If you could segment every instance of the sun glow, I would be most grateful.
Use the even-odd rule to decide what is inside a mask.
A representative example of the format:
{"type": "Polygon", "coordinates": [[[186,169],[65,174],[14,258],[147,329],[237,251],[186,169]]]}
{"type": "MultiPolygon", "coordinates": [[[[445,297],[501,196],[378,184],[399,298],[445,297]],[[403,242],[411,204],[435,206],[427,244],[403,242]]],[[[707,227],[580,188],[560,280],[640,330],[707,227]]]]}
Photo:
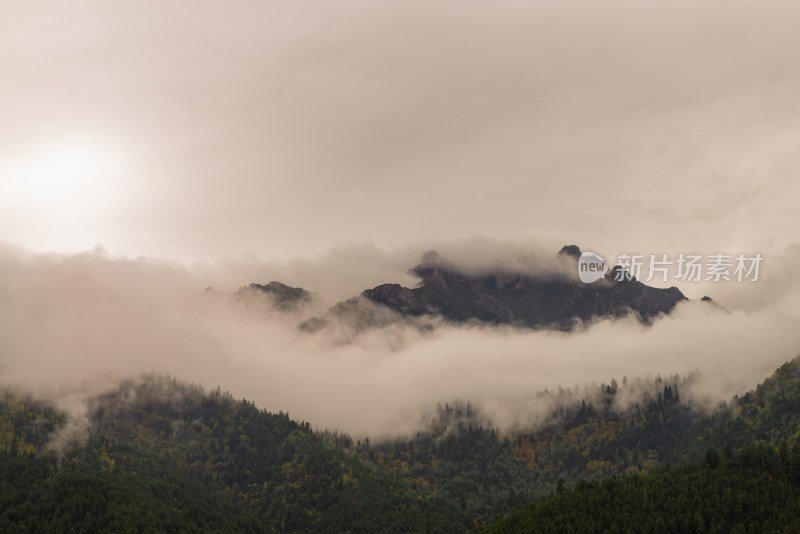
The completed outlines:
{"type": "Polygon", "coordinates": [[[124,200],[126,183],[119,151],[105,143],[86,139],[76,140],[72,139],[42,145],[29,150],[19,151],[7,157],[0,157],[0,201],[3,238],[36,243],[36,247],[64,251],[90,247],[104,237],[104,228],[109,221],[109,216],[124,200]]]}

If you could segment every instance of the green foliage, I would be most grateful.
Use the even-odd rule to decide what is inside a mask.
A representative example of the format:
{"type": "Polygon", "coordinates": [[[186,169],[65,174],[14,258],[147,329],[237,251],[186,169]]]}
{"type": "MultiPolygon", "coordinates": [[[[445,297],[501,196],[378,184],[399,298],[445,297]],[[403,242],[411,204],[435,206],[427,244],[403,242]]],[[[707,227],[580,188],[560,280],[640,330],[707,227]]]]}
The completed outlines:
{"type": "Polygon", "coordinates": [[[24,397],[7,392],[0,392],[0,452],[12,451],[22,453],[32,452],[40,450],[52,439],[52,433],[66,421],[65,416],[46,404],[28,397],[24,397]]]}
{"type": "Polygon", "coordinates": [[[86,445],[67,454],[59,467],[54,454],[24,454],[0,453],[0,532],[13,532],[178,532],[236,531],[267,532],[266,528],[251,514],[239,509],[219,495],[192,478],[175,464],[164,458],[129,447],[111,445],[96,437],[86,445]]]}
{"type": "MultiPolygon", "coordinates": [[[[609,476],[624,477],[653,471],[661,466],[702,460],[709,449],[729,447],[735,449],[761,439],[774,446],[783,438],[800,439],[800,367],[797,359],[785,364],[755,390],[709,412],[681,399],[681,391],[691,385],[691,379],[657,378],[650,384],[638,384],[637,402],[623,406],[618,399],[622,387],[615,381],[599,387],[588,399],[558,403],[550,418],[535,431],[519,432],[509,439],[490,429],[472,407],[458,404],[440,406],[429,429],[418,434],[414,439],[374,445],[367,454],[363,448],[355,447],[362,457],[374,460],[420,491],[433,491],[464,511],[474,521],[488,522],[522,502],[546,495],[554,489],[559,480],[568,485],[584,480],[599,480],[609,476]]],[[[559,395],[545,394],[542,401],[551,402],[559,395]]]]}
{"type": "MultiPolygon", "coordinates": [[[[541,470],[529,467],[514,454],[511,440],[498,437],[495,430],[474,426],[465,421],[454,420],[446,432],[419,433],[415,439],[380,443],[368,449],[356,446],[356,452],[366,459],[371,459],[394,474],[420,493],[435,493],[465,513],[474,523],[490,521],[517,505],[550,491],[555,486],[555,480],[541,470]]],[[[454,416],[460,407],[446,405],[439,417],[440,422],[447,417],[447,411],[452,410],[454,416]]]]}
{"type": "Polygon", "coordinates": [[[709,454],[707,462],[684,464],[676,468],[662,467],[647,475],[634,475],[620,482],[612,477],[601,481],[582,481],[572,488],[519,508],[486,529],[488,533],[565,532],[583,533],[598,532],[631,532],[635,533],[686,532],[717,533],[743,532],[776,533],[800,531],[800,445],[795,445],[782,460],[780,451],[761,442],[747,446],[729,458],[716,452],[709,454]]]}
{"type": "Polygon", "coordinates": [[[397,532],[422,531],[437,525],[437,532],[463,532],[469,524],[469,518],[446,500],[427,492],[418,492],[384,470],[348,451],[334,446],[312,431],[307,423],[292,421],[286,413],[273,414],[257,408],[251,401],[235,401],[229,394],[216,391],[205,395],[199,388],[171,380],[148,377],[136,383],[123,384],[119,389],[98,399],[92,415],[96,433],[114,442],[131,443],[170,458],[182,466],[197,479],[256,516],[266,525],[279,531],[298,532],[397,532]]]}
{"type": "Polygon", "coordinates": [[[342,434],[313,432],[307,423],[292,421],[286,413],[270,413],[218,390],[207,393],[196,386],[152,376],[129,382],[93,401],[88,412],[92,431],[87,441],[70,445],[65,433],[66,416],[38,401],[4,393],[0,400],[0,531],[74,532],[103,530],[128,531],[461,532],[482,528],[527,502],[535,501],[496,524],[507,529],[518,518],[535,516],[542,531],[643,531],[636,525],[642,510],[661,510],[644,523],[648,532],[755,532],[781,525],[791,530],[797,519],[787,495],[795,496],[800,470],[800,368],[796,360],[784,365],[754,390],[708,413],[681,399],[688,380],[673,377],[643,385],[635,403],[622,405],[619,384],[602,385],[584,399],[543,393],[543,402],[556,402],[552,415],[536,429],[503,436],[469,404],[447,404],[436,411],[428,429],[407,440],[362,443],[342,434]],[[581,522],[561,523],[573,505],[581,522]],[[716,511],[719,507],[738,521],[721,522],[716,511]],[[619,512],[626,522],[611,522],[612,512],[619,512]],[[776,480],[776,488],[761,487],[765,480],[776,480]],[[768,500],[786,512],[765,508],[768,500]],[[685,504],[689,499],[701,499],[699,506],[685,504]],[[687,496],[679,486],[693,488],[687,496]],[[598,507],[608,511],[593,516],[598,507]]]}

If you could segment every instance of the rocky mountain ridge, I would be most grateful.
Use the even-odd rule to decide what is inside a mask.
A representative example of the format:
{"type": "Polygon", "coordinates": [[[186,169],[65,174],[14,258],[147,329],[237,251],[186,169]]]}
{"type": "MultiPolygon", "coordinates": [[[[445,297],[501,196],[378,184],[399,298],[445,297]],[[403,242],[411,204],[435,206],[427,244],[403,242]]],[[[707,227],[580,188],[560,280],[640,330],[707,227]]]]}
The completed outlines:
{"type": "MultiPolygon", "coordinates": [[[[613,268],[604,278],[585,285],[569,272],[547,271],[524,273],[498,269],[483,273],[466,273],[453,265],[434,250],[423,255],[419,264],[410,271],[421,279],[418,287],[410,288],[394,283],[382,284],[364,291],[358,296],[336,304],[322,316],[306,320],[300,328],[315,332],[335,319],[359,330],[388,323],[395,317],[439,317],[454,323],[476,322],[534,328],[572,329],[575,325],[593,320],[632,314],[646,325],[661,315],[670,313],[679,302],[687,299],[677,287],[657,288],[645,285],[632,276],[617,277],[619,267],[613,268]]],[[[567,245],[558,254],[574,263],[576,275],[580,248],[575,245],[567,245]]]]}

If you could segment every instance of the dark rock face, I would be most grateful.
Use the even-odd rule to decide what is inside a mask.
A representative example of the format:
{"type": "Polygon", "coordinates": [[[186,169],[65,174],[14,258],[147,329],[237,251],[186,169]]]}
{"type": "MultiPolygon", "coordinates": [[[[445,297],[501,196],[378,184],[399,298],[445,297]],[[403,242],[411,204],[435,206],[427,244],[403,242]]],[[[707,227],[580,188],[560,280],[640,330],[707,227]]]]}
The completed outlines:
{"type": "MultiPolygon", "coordinates": [[[[661,289],[648,286],[631,277],[620,281],[615,280],[616,271],[612,270],[605,278],[587,285],[571,277],[548,274],[537,276],[498,272],[474,276],[465,275],[448,265],[438,254],[427,252],[419,266],[411,270],[422,279],[422,286],[412,289],[395,284],[385,284],[363,292],[362,296],[407,316],[438,315],[455,322],[475,320],[495,324],[509,324],[528,327],[551,327],[568,331],[576,321],[588,321],[595,318],[616,317],[631,313],[635,313],[642,322],[647,323],[660,314],[670,312],[678,302],[687,299],[678,288],[661,289]]],[[[576,245],[562,247],[561,253],[577,260],[582,252],[576,245]]]]}
{"type": "Polygon", "coordinates": [[[338,303],[328,310],[323,316],[310,318],[302,322],[299,326],[300,330],[311,333],[320,331],[332,324],[336,326],[341,338],[345,340],[353,336],[370,329],[386,326],[396,321],[399,317],[395,311],[362,296],[357,296],[338,303]]]}
{"type": "Polygon", "coordinates": [[[709,296],[705,296],[701,298],[701,302],[704,302],[712,306],[717,309],[721,310],[727,313],[729,311],[715,301],[710,297],[709,296]]]}
{"type": "Polygon", "coordinates": [[[253,283],[238,290],[234,296],[235,298],[246,299],[255,295],[261,295],[269,297],[274,307],[281,311],[294,311],[302,306],[311,302],[314,296],[314,294],[302,288],[291,287],[276,281],[272,281],[265,285],[253,283]]]}
{"type": "Polygon", "coordinates": [[[387,305],[388,307],[405,315],[419,316],[428,313],[435,313],[436,310],[425,306],[415,295],[414,290],[400,286],[399,284],[384,284],[363,292],[362,296],[372,301],[387,305]]]}
{"type": "Polygon", "coordinates": [[[582,253],[579,247],[575,245],[565,245],[559,252],[559,254],[568,256],[573,257],[579,259],[582,253]]]}

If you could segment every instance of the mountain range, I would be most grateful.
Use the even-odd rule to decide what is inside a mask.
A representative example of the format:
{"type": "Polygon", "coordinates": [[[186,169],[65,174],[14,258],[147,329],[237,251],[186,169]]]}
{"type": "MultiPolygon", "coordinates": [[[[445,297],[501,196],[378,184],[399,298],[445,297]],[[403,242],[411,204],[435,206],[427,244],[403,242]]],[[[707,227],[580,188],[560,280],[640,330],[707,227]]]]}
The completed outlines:
{"type": "MultiPolygon", "coordinates": [[[[495,325],[509,325],[527,328],[549,328],[564,330],[598,319],[619,317],[630,314],[647,325],[661,315],[670,313],[678,303],[687,299],[677,287],[657,288],[649,286],[630,276],[617,276],[620,267],[615,267],[601,279],[585,285],[577,277],[578,259],[582,253],[576,245],[568,245],[559,250],[558,256],[569,270],[531,269],[524,271],[500,268],[484,272],[467,272],[449,262],[435,251],[426,252],[419,263],[408,272],[420,279],[419,286],[411,288],[395,283],[385,283],[364,291],[359,295],[336,304],[320,316],[305,318],[300,328],[309,332],[318,331],[333,323],[346,323],[356,331],[411,318],[439,318],[452,323],[474,322],[495,325]]],[[[240,290],[237,295],[250,291],[258,291],[269,295],[280,310],[297,309],[312,300],[313,294],[301,288],[293,288],[274,281],[264,286],[255,284],[240,290]]]]}

